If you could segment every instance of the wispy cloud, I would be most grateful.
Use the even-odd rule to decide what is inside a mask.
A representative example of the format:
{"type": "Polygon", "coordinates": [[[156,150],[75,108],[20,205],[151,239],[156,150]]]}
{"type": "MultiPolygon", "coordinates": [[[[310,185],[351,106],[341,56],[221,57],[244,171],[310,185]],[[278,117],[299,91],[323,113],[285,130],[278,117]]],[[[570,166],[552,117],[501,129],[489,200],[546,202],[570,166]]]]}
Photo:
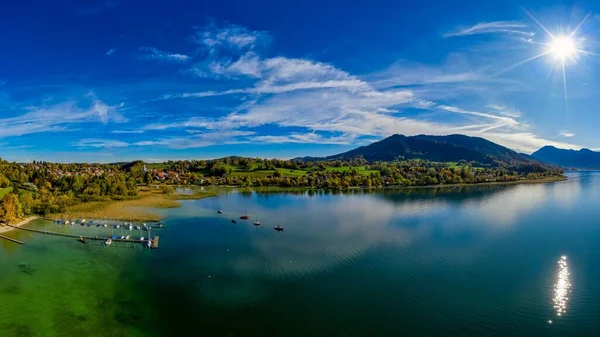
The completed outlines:
{"type": "Polygon", "coordinates": [[[30,107],[21,115],[14,117],[0,118],[0,138],[46,132],[57,132],[69,130],[73,125],[87,123],[95,123],[124,122],[127,120],[117,110],[123,105],[111,106],[106,104],[91,95],[82,98],[82,102],[76,101],[69,101],[50,106],[30,107]],[[82,108],[81,106],[83,102],[88,107],[82,108]]]}
{"type": "Polygon", "coordinates": [[[443,37],[448,37],[465,36],[481,34],[490,34],[501,33],[514,34],[526,36],[533,36],[534,34],[528,27],[526,24],[518,21],[495,21],[493,22],[482,22],[470,27],[460,27],[452,31],[443,34],[443,37]]]}
{"type": "Polygon", "coordinates": [[[186,62],[190,60],[190,56],[182,54],[176,53],[172,53],[159,50],[153,47],[143,47],[139,49],[143,53],[140,57],[140,59],[147,60],[151,60],[164,61],[169,62],[182,63],[186,62]]]}
{"type": "Polygon", "coordinates": [[[107,51],[106,51],[105,55],[109,56],[115,53],[116,52],[116,48],[111,48],[107,51]]]}
{"type": "Polygon", "coordinates": [[[271,41],[271,36],[267,32],[259,31],[253,31],[241,26],[235,25],[227,25],[220,27],[213,22],[208,25],[197,30],[192,38],[193,41],[208,48],[210,52],[217,52],[220,48],[239,50],[248,49],[252,49],[259,45],[268,45],[271,41]]]}
{"type": "Polygon", "coordinates": [[[251,140],[255,142],[280,144],[285,143],[299,143],[306,144],[310,143],[315,144],[332,144],[345,145],[350,144],[356,139],[356,135],[346,135],[326,137],[316,133],[313,132],[309,133],[292,133],[288,135],[282,136],[267,135],[252,137],[251,140]]]}
{"type": "Polygon", "coordinates": [[[115,130],[111,131],[111,133],[116,134],[141,134],[145,132],[144,130],[139,130],[139,129],[137,130],[115,130]]]}
{"type": "Polygon", "coordinates": [[[575,136],[575,134],[567,131],[561,131],[559,134],[563,137],[570,138],[575,136]]]}
{"type": "Polygon", "coordinates": [[[82,139],[72,144],[73,146],[80,147],[104,148],[113,148],[126,147],[130,145],[125,142],[116,140],[98,139],[82,139]]]}

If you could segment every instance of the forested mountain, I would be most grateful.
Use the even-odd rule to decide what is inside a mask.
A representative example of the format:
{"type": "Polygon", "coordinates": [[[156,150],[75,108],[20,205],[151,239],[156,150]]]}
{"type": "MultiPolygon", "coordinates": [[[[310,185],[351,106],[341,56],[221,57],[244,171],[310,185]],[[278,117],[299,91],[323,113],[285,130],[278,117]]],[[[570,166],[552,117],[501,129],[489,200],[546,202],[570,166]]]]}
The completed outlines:
{"type": "MultiPolygon", "coordinates": [[[[348,160],[358,158],[363,158],[369,162],[382,161],[391,161],[399,159],[421,159],[436,162],[456,162],[460,161],[475,162],[487,165],[493,165],[506,164],[510,165],[521,164],[539,164],[535,159],[525,154],[521,154],[502,146],[482,138],[462,135],[434,136],[425,135],[407,136],[396,134],[375,143],[343,153],[319,159],[324,160],[348,160]]],[[[307,157],[302,160],[314,160],[317,158],[307,157]]]]}
{"type": "Polygon", "coordinates": [[[531,155],[533,157],[543,162],[563,167],[572,168],[600,168],[600,152],[595,152],[588,149],[575,150],[561,149],[551,146],[545,146],[531,155]]]}

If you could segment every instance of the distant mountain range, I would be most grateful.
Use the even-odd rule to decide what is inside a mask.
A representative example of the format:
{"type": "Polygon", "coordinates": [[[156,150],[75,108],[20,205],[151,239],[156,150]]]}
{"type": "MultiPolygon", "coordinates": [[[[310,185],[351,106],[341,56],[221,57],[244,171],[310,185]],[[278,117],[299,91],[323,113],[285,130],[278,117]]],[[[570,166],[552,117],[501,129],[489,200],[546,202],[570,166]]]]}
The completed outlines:
{"type": "Polygon", "coordinates": [[[322,158],[312,157],[297,158],[297,160],[311,161],[324,160],[347,160],[362,158],[370,162],[379,161],[390,161],[398,159],[421,159],[438,162],[474,161],[484,164],[494,165],[502,162],[512,164],[526,163],[531,164],[540,164],[537,160],[527,155],[519,153],[482,138],[462,135],[434,136],[425,135],[407,136],[395,134],[380,141],[343,153],[322,158]]]}
{"type": "Polygon", "coordinates": [[[567,168],[592,168],[596,169],[600,168],[600,152],[595,152],[589,149],[573,150],[561,149],[551,146],[545,146],[531,155],[533,157],[543,162],[567,168]]]}

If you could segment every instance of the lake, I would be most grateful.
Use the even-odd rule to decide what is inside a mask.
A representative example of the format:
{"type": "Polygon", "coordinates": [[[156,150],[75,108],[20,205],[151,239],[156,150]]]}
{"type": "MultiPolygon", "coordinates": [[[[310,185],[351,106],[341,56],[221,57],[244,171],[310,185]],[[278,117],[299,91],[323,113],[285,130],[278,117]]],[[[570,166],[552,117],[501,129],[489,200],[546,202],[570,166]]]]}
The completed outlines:
{"type": "MultiPolygon", "coordinates": [[[[413,335],[510,336],[595,335],[600,331],[600,207],[600,172],[571,172],[567,181],[543,184],[365,192],[358,190],[345,193],[320,192],[240,193],[233,191],[214,198],[183,202],[181,208],[164,211],[166,228],[154,231],[161,237],[159,250],[149,251],[140,245],[115,243],[105,247],[101,242],[82,244],[73,239],[16,231],[6,234],[26,242],[23,246],[0,240],[0,336],[406,336],[413,335]],[[284,232],[274,231],[275,224],[284,226],[284,232]],[[248,213],[250,220],[240,220],[238,216],[248,213]],[[261,226],[252,225],[259,218],[261,226]]],[[[38,221],[28,226],[78,234],[104,231],[94,227],[68,227],[38,221]]]]}

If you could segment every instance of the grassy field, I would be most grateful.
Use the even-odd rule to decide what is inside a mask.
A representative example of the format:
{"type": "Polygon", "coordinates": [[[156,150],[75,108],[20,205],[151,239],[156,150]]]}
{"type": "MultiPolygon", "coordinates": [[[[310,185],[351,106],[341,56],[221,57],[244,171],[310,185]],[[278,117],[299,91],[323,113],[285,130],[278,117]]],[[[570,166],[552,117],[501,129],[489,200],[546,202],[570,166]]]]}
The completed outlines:
{"type": "Polygon", "coordinates": [[[12,191],[13,188],[12,187],[8,187],[6,188],[0,188],[0,199],[1,201],[4,197],[5,196],[12,191]]]}
{"type": "Polygon", "coordinates": [[[216,195],[213,193],[205,193],[199,192],[192,194],[175,194],[164,195],[158,189],[141,188],[137,199],[118,201],[109,201],[91,202],[74,205],[69,207],[65,213],[53,214],[49,217],[60,219],[74,219],[78,218],[97,219],[101,219],[147,221],[157,221],[161,219],[161,215],[150,209],[156,209],[177,208],[181,204],[176,200],[197,199],[216,195]]]}
{"type": "Polygon", "coordinates": [[[145,163],[146,167],[148,170],[153,169],[162,170],[168,168],[169,165],[165,163],[145,163]]]}
{"type": "Polygon", "coordinates": [[[326,169],[327,171],[342,172],[348,172],[354,169],[358,169],[359,174],[366,175],[370,175],[370,174],[378,172],[377,170],[366,170],[364,166],[350,167],[352,166],[344,166],[340,167],[327,167],[326,169]]]}

